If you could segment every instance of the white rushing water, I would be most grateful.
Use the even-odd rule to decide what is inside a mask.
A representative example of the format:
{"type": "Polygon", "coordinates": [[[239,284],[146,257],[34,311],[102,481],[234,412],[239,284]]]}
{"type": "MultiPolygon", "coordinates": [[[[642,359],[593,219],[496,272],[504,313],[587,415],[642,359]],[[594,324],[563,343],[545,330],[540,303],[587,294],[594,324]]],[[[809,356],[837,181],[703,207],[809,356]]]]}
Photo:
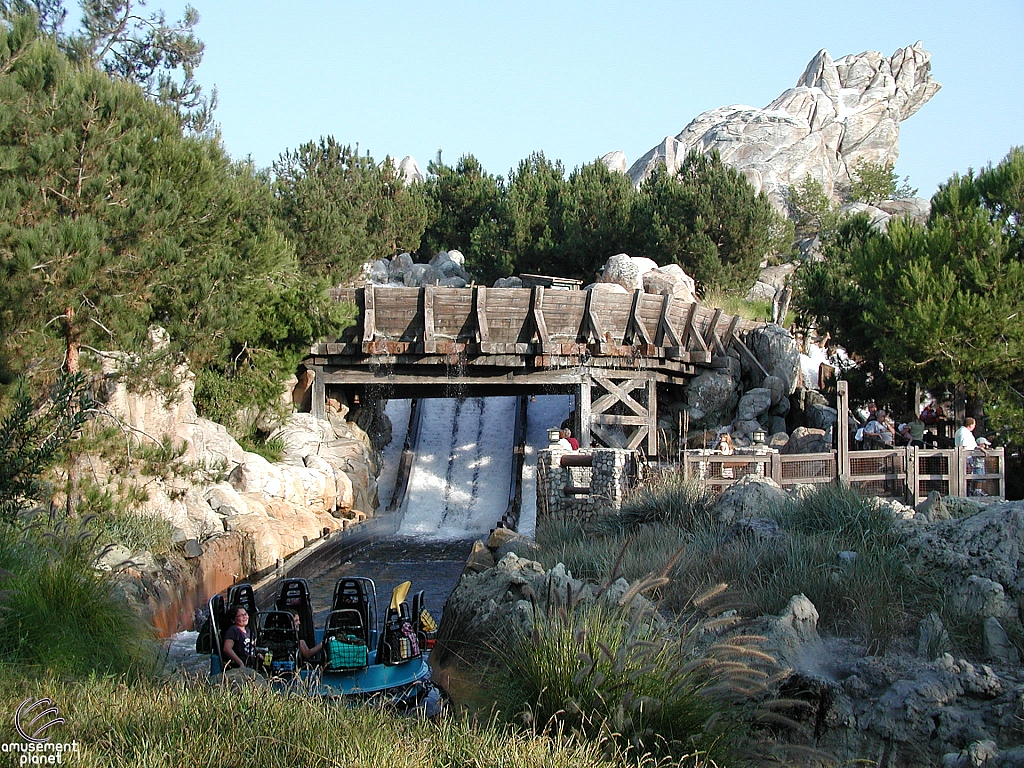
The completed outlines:
{"type": "Polygon", "coordinates": [[[472,538],[484,535],[498,522],[507,507],[513,456],[513,437],[516,402],[515,397],[423,399],[419,404],[422,409],[416,459],[411,470],[404,506],[405,513],[399,535],[421,536],[438,539],[472,538]]]}
{"type": "Polygon", "coordinates": [[[387,400],[385,411],[391,422],[392,428],[392,441],[382,450],[382,469],[377,479],[378,499],[377,513],[385,511],[393,496],[401,456],[408,430],[411,407],[411,400],[405,399],[387,400]]]}
{"type": "Polygon", "coordinates": [[[539,395],[529,402],[526,436],[525,455],[522,483],[522,500],[518,531],[527,536],[533,537],[535,533],[537,508],[536,485],[536,467],[537,451],[548,445],[547,429],[558,427],[568,415],[574,399],[568,395],[539,395]]]}

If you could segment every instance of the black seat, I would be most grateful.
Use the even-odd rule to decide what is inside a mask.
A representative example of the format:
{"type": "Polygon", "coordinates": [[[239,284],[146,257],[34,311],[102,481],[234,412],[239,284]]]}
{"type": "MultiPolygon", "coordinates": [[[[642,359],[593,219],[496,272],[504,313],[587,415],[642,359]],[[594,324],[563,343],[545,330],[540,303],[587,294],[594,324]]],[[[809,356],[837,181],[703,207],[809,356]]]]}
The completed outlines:
{"type": "Polygon", "coordinates": [[[272,673],[292,672],[299,659],[299,635],[294,627],[292,614],[288,611],[272,610],[263,613],[261,617],[260,633],[261,645],[274,655],[270,671],[272,673]]]}
{"type": "Polygon", "coordinates": [[[308,582],[301,578],[290,578],[282,581],[279,590],[275,605],[278,611],[295,612],[299,617],[301,622],[299,636],[311,648],[316,644],[313,612],[308,582]]]}
{"type": "Polygon", "coordinates": [[[368,647],[373,647],[376,639],[376,595],[374,582],[370,579],[365,577],[346,577],[338,580],[335,586],[331,612],[350,610],[358,612],[363,629],[363,635],[368,647]]]}
{"type": "Polygon", "coordinates": [[[422,656],[423,647],[419,640],[419,633],[416,633],[415,623],[411,614],[411,609],[408,601],[403,601],[396,609],[388,607],[382,627],[377,655],[378,662],[388,665],[396,665],[422,656]],[[414,652],[407,653],[403,651],[403,641],[408,639],[402,629],[407,623],[417,635],[417,646],[414,652]]]}

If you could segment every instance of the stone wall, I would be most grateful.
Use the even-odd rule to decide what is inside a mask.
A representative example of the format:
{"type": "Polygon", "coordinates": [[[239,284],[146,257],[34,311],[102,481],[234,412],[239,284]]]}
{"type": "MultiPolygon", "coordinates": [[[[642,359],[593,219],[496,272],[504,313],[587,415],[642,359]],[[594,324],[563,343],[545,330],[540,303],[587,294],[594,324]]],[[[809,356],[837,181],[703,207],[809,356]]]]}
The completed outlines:
{"type": "Polygon", "coordinates": [[[590,520],[600,511],[617,511],[621,506],[625,493],[636,474],[636,452],[619,449],[599,448],[572,451],[553,446],[537,452],[537,502],[538,518],[590,520]],[[592,467],[561,467],[560,462],[564,455],[592,457],[592,467]],[[565,487],[590,488],[588,494],[566,495],[565,487]]]}

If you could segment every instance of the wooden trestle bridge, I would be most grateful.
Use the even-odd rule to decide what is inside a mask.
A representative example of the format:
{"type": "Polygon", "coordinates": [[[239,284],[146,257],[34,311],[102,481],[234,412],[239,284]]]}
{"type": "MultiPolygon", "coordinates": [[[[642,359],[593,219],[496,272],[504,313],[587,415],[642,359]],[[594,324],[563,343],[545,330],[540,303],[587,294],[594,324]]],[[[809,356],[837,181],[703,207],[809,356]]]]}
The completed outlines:
{"type": "Polygon", "coordinates": [[[349,396],[405,398],[566,393],[576,396],[575,432],[584,448],[595,443],[657,454],[657,384],[681,384],[703,368],[724,367],[731,350],[759,369],[761,365],[744,342],[747,333],[760,325],[667,295],[531,288],[366,287],[334,290],[333,298],[357,305],[357,321],[336,341],[314,345],[304,365],[314,372],[312,410],[323,417],[330,392],[340,388],[349,396]]]}

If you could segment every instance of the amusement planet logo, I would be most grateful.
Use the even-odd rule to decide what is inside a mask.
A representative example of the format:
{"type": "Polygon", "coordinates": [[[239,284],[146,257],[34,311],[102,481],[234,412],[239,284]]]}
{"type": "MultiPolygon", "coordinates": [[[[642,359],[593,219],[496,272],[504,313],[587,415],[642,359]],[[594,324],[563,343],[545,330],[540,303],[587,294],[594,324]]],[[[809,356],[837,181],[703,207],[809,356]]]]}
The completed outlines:
{"type": "Polygon", "coordinates": [[[52,726],[61,725],[66,722],[49,698],[42,698],[34,701],[31,697],[23,701],[14,714],[14,725],[18,734],[25,741],[3,743],[0,747],[0,752],[19,754],[18,766],[37,765],[56,765],[70,762],[64,758],[79,752],[76,740],[69,743],[49,742],[50,736],[47,732],[52,726]]]}

